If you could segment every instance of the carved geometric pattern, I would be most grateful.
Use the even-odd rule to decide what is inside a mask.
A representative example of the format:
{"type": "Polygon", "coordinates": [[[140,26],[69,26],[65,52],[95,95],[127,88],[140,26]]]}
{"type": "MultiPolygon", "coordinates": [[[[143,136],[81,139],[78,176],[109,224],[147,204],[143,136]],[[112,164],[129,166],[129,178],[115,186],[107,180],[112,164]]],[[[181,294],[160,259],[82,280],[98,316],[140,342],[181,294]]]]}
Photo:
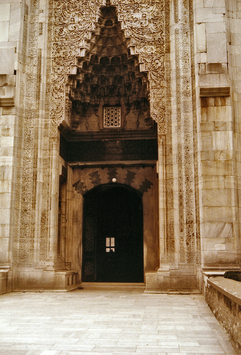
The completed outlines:
{"type": "Polygon", "coordinates": [[[73,186],[77,193],[79,193],[83,195],[88,191],[87,187],[83,181],[82,183],[79,179],[74,185],[73,183],[73,186]]]}
{"type": "MultiPolygon", "coordinates": [[[[103,128],[116,128],[121,127],[121,103],[126,116],[132,109],[137,115],[142,114],[147,127],[150,122],[150,108],[148,99],[149,95],[149,84],[146,73],[140,71],[138,57],[128,51],[126,39],[120,23],[117,18],[117,12],[115,6],[106,6],[101,9],[96,30],[92,36],[90,42],[91,44],[90,49],[85,51],[85,56],[76,60],[76,72],[69,76],[70,96],[72,103],[71,126],[77,130],[84,118],[86,122],[85,126],[87,131],[89,128],[88,118],[92,113],[98,114],[104,104],[110,107],[104,107],[104,117],[103,128]]],[[[137,129],[139,126],[139,122],[137,118],[137,129]]]]}
{"type": "Polygon", "coordinates": [[[127,173],[124,181],[125,184],[130,185],[134,182],[135,177],[136,173],[132,171],[128,170],[127,169],[127,173]]]}
{"type": "Polygon", "coordinates": [[[109,168],[108,171],[109,182],[113,182],[112,181],[113,178],[117,178],[118,173],[117,172],[117,168],[109,168]]]}
{"type": "Polygon", "coordinates": [[[94,262],[92,261],[86,261],[85,264],[84,271],[84,275],[86,276],[90,276],[94,274],[94,262]]]}
{"type": "MultiPolygon", "coordinates": [[[[38,126],[37,121],[39,117],[37,97],[40,89],[38,79],[38,71],[39,67],[38,56],[38,47],[36,44],[38,40],[38,23],[35,18],[39,12],[39,3],[34,0],[28,10],[28,6],[24,6],[25,20],[23,38],[22,58],[24,59],[23,68],[25,71],[25,78],[21,81],[19,113],[24,118],[20,124],[19,130],[22,150],[16,162],[19,166],[25,169],[19,168],[17,174],[17,178],[21,185],[21,208],[15,217],[19,219],[20,224],[19,237],[14,240],[14,244],[18,245],[17,250],[19,263],[26,263],[30,264],[36,262],[35,250],[36,222],[37,184],[38,164],[38,146],[35,142],[39,139],[38,134],[38,126]]],[[[49,219],[48,213],[49,209],[48,202],[50,201],[46,198],[41,205],[40,210],[40,214],[39,253],[39,259],[42,260],[46,259],[47,251],[48,225],[49,219]]],[[[42,192],[46,186],[44,175],[43,179],[42,192]]],[[[48,163],[46,165],[47,177],[48,175],[48,163]]]]}
{"type": "Polygon", "coordinates": [[[91,217],[89,220],[90,220],[89,224],[87,218],[89,217],[86,217],[85,230],[84,248],[85,251],[89,252],[93,252],[94,250],[94,234],[92,221],[91,217]]]}
{"type": "Polygon", "coordinates": [[[153,184],[153,183],[146,178],[142,183],[139,188],[139,190],[143,195],[143,193],[148,191],[151,187],[153,184]]]}
{"type": "Polygon", "coordinates": [[[190,35],[190,4],[188,0],[176,1],[176,10],[178,17],[179,27],[175,30],[176,70],[177,124],[178,134],[178,153],[177,157],[178,167],[178,188],[179,210],[179,250],[181,263],[194,263],[196,259],[195,247],[196,249],[195,214],[194,171],[194,160],[193,151],[194,133],[192,109],[192,75],[190,35]]]}
{"type": "Polygon", "coordinates": [[[89,174],[90,178],[91,181],[94,186],[97,186],[101,184],[101,179],[98,171],[94,172],[89,174]]]}
{"type": "MultiPolygon", "coordinates": [[[[52,54],[53,62],[51,76],[51,118],[59,125],[63,120],[65,115],[70,116],[71,107],[68,96],[70,89],[66,81],[67,74],[77,74],[78,60],[83,64],[82,59],[85,55],[93,46],[91,34],[101,25],[97,20],[102,20],[99,16],[101,12],[100,7],[106,4],[101,0],[83,0],[79,3],[74,0],[54,0],[52,24],[54,22],[52,44],[52,54]]],[[[148,77],[150,84],[150,116],[156,121],[160,123],[160,132],[165,133],[165,69],[164,65],[165,51],[165,22],[166,0],[157,0],[152,3],[147,3],[123,0],[116,0],[114,5],[125,37],[127,39],[126,43],[129,53],[138,59],[140,71],[144,74],[148,72],[148,77]],[[136,16],[136,14],[145,14],[145,19],[141,16],[136,16]]],[[[107,30],[111,23],[106,21],[104,24],[107,30]]]]}
{"type": "Polygon", "coordinates": [[[121,107],[104,107],[104,115],[103,124],[104,128],[116,128],[121,127],[121,107]]]}

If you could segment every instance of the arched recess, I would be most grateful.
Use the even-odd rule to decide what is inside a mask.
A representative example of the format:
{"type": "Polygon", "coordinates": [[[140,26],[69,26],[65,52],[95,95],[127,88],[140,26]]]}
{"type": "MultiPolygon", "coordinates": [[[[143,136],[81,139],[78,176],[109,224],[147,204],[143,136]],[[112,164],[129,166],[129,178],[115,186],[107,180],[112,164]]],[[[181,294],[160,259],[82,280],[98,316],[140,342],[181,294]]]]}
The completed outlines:
{"type": "MultiPolygon", "coordinates": [[[[60,250],[59,260],[64,260],[66,266],[78,273],[80,282],[82,280],[84,225],[84,201],[86,196],[96,189],[102,190],[105,186],[109,187],[122,186],[128,194],[130,190],[135,192],[134,195],[140,195],[143,207],[143,267],[144,273],[154,271],[158,266],[159,259],[158,250],[158,185],[155,162],[137,162],[135,166],[132,162],[122,162],[117,165],[105,165],[101,162],[95,165],[67,165],[67,171],[63,168],[62,180],[61,198],[59,206],[60,210],[60,215],[59,252],[60,250]],[[63,176],[67,172],[67,181],[63,176]]],[[[98,214],[102,212],[99,208],[98,211],[94,211],[97,219],[101,218],[98,214]]],[[[127,234],[131,232],[131,228],[127,232],[127,234]]],[[[127,224],[128,229],[130,224],[127,224]]]]}
{"type": "Polygon", "coordinates": [[[138,191],[126,185],[113,183],[97,186],[84,195],[83,232],[83,263],[82,280],[88,282],[143,282],[144,278],[143,261],[143,213],[142,194],[138,191]]]}
{"type": "Polygon", "coordinates": [[[141,71],[141,64],[137,55],[133,54],[128,46],[124,33],[118,20],[116,7],[112,6],[100,7],[100,14],[98,22],[90,40],[90,48],[84,52],[84,56],[80,53],[76,60],[72,75],[69,75],[69,89],[68,105],[66,109],[66,120],[60,126],[60,149],[61,163],[67,173],[65,179],[60,186],[60,197],[65,196],[60,205],[60,217],[59,250],[62,254],[60,258],[78,272],[80,279],[82,274],[83,201],[85,193],[95,187],[100,185],[113,183],[113,178],[118,183],[131,186],[143,194],[144,258],[144,272],[153,271],[158,267],[158,188],[156,164],[158,158],[157,135],[157,125],[151,117],[149,100],[150,90],[147,72],[141,71]]]}

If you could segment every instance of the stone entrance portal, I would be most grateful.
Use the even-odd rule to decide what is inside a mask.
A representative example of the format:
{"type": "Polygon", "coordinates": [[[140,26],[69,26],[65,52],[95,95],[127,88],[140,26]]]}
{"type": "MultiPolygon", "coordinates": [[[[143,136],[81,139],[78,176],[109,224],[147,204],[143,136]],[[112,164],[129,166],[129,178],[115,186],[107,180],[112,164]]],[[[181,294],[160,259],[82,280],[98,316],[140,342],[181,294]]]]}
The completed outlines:
{"type": "Polygon", "coordinates": [[[142,195],[137,191],[127,186],[111,184],[103,185],[93,189],[84,197],[84,223],[83,246],[83,281],[102,282],[143,282],[143,218],[142,195]]]}
{"type": "Polygon", "coordinates": [[[5,0],[0,2],[1,11],[0,26],[3,30],[0,37],[0,293],[15,290],[71,289],[78,287],[84,280],[127,279],[126,268],[132,279],[144,279],[147,290],[154,292],[206,289],[206,277],[228,270],[240,269],[241,251],[241,83],[240,38],[241,20],[238,5],[241,1],[135,0],[81,0],[15,1],[5,0]],[[85,246],[87,232],[86,211],[88,204],[97,210],[91,222],[97,230],[94,235],[93,272],[87,275],[87,250],[85,246]],[[139,258],[135,259],[133,246],[129,247],[127,242],[138,237],[138,230],[124,231],[124,226],[133,226],[128,218],[138,219],[139,193],[143,206],[143,243],[137,240],[139,258]],[[110,275],[106,270],[114,271],[114,259],[119,251],[119,229],[125,237],[116,274],[110,275]],[[122,226],[112,232],[110,224],[113,220],[122,226]],[[131,252],[134,259],[132,265],[129,257],[131,252]],[[130,215],[132,206],[136,214],[130,215]],[[134,270],[134,264],[138,264],[138,271],[134,270]],[[108,205],[101,203],[108,199],[108,205]]]}
{"type": "Polygon", "coordinates": [[[71,66],[65,93],[65,116],[59,127],[60,133],[60,160],[62,181],[60,187],[58,261],[58,268],[62,268],[63,262],[78,274],[78,281],[117,282],[143,282],[147,272],[154,272],[158,267],[159,260],[158,251],[159,246],[158,233],[158,186],[157,165],[158,157],[157,124],[151,115],[149,75],[140,58],[131,48],[119,21],[117,7],[108,5],[100,7],[98,22],[90,36],[90,46],[75,58],[75,65],[71,66]]]}

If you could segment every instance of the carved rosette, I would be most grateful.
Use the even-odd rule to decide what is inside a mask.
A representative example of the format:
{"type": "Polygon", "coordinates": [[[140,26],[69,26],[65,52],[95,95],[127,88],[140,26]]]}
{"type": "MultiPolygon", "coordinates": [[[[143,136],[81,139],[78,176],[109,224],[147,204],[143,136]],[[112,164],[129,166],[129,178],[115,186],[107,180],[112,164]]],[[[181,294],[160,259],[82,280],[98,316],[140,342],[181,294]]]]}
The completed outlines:
{"type": "MultiPolygon", "coordinates": [[[[85,55],[85,49],[90,49],[90,42],[92,34],[96,27],[100,12],[100,7],[106,5],[106,1],[100,0],[84,0],[77,2],[74,0],[55,0],[54,6],[52,54],[51,93],[51,117],[57,126],[64,120],[69,111],[68,86],[68,74],[75,74],[71,71],[76,67],[77,58],[85,55]]],[[[164,39],[165,1],[161,0],[150,3],[145,3],[138,1],[115,0],[108,3],[116,7],[118,15],[118,19],[121,23],[128,46],[132,54],[139,55],[140,71],[147,71],[150,84],[150,112],[151,116],[158,124],[160,133],[165,133],[165,83],[164,60],[165,46],[164,39]]]]}

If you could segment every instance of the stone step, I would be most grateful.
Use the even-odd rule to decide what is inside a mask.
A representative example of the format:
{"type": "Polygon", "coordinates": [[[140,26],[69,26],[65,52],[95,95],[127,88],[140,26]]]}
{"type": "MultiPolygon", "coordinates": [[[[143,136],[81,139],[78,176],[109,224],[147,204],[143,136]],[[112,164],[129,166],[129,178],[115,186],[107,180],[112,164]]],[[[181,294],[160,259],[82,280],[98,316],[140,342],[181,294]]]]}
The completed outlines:
{"type": "Polygon", "coordinates": [[[82,282],[80,285],[81,288],[134,288],[145,289],[146,287],[145,283],[130,283],[112,282],[82,282]]]}

